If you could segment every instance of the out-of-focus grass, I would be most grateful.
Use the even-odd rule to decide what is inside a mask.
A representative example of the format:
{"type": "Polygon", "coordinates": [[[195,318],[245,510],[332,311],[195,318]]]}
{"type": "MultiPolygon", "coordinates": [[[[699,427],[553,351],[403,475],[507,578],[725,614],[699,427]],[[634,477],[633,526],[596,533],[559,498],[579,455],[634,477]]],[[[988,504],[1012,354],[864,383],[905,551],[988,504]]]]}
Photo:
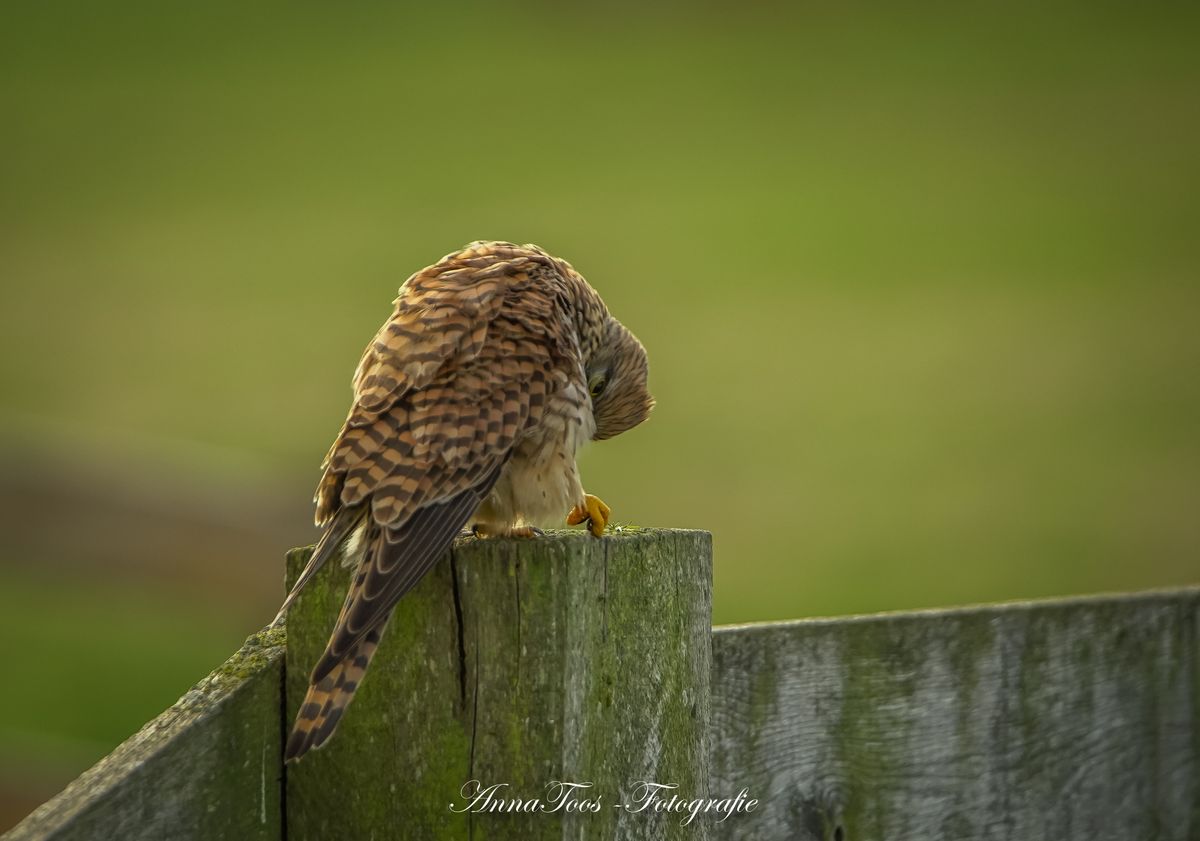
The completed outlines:
{"type": "MultiPolygon", "coordinates": [[[[72,420],[100,431],[191,439],[258,454],[273,470],[295,472],[300,495],[344,414],[350,371],[404,276],[471,238],[531,239],[575,262],[649,348],[658,409],[646,425],[584,456],[587,484],[634,523],[712,528],[716,536],[716,619],[755,620],[1195,581],[1200,540],[1200,331],[1196,331],[1200,122],[1195,12],[1178,7],[909,5],[901,9],[738,6],[586,7],[498,4],[400,9],[212,4],[188,9],[126,4],[27,4],[0,26],[0,277],[0,372],[5,410],[72,420]]],[[[191,676],[216,659],[198,633],[228,649],[240,636],[197,623],[177,654],[191,676]]],[[[94,656],[101,681],[130,665],[115,643],[94,656]]],[[[45,694],[71,692],[76,676],[45,667],[45,694]]],[[[44,642],[46,657],[78,637],[71,626],[44,642]]],[[[121,728],[108,718],[90,736],[108,738],[121,728]]]]}
{"type": "Polygon", "coordinates": [[[244,635],[220,621],[221,615],[198,604],[166,603],[155,593],[125,582],[119,585],[102,580],[52,576],[5,570],[0,596],[0,636],[7,641],[6,656],[17,664],[8,666],[12,691],[6,692],[0,722],[0,767],[11,761],[13,748],[37,744],[37,763],[94,761],[176,700],[209,670],[216,667],[239,645],[244,635]],[[139,688],[133,697],[125,688],[131,684],[139,688]]]}
{"type": "Polygon", "coordinates": [[[712,527],[718,536],[718,617],[747,619],[1137,584],[1148,568],[1186,575],[1195,497],[1195,366],[1197,71],[1186,23],[1161,9],[1124,16],[1111,9],[988,11],[935,7],[912,13],[700,9],[688,14],[478,7],[464,20],[449,12],[168,12],[148,4],[97,13],[84,7],[28,9],[6,35],[3,262],[8,287],[1,362],[8,406],[110,428],[199,439],[259,452],[282,467],[314,464],[343,413],[347,374],[404,274],[476,235],[534,239],[576,261],[650,347],[660,407],[650,425],[587,456],[588,476],[633,520],[712,527]]]}

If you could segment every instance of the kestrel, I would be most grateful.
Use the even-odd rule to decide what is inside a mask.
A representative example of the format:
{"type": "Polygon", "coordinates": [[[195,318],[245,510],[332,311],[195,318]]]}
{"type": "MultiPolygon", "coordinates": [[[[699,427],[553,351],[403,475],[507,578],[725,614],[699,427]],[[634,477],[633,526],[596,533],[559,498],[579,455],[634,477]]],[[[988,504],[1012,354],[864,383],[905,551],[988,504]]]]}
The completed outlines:
{"type": "Polygon", "coordinates": [[[316,496],[316,523],[325,529],[309,561],[280,610],[281,616],[314,573],[342,548],[357,570],[326,649],[317,663],[284,754],[290,761],[327,742],[361,682],[396,602],[419,581],[465,526],[479,536],[535,537],[538,524],[588,522],[593,535],[600,538],[610,516],[609,506],[583,490],[575,455],[587,440],[610,438],[646,420],[654,402],[647,389],[648,361],[642,344],[610,314],[597,292],[567,263],[532,245],[477,241],[411,276],[400,289],[393,313],[366,348],[353,379],[354,400],[345,424],[326,456],[316,496]]]}

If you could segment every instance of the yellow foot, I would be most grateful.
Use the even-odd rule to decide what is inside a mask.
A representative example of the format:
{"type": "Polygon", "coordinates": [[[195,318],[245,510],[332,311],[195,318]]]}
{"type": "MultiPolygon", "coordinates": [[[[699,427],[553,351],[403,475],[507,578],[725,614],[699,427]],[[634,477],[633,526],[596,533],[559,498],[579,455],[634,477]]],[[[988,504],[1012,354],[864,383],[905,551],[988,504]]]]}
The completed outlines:
{"type": "Polygon", "coordinates": [[[568,525],[575,525],[589,520],[589,527],[592,534],[598,538],[602,535],[610,518],[611,510],[604,502],[597,497],[590,494],[585,494],[584,503],[574,507],[568,515],[566,521],[568,525]]]}

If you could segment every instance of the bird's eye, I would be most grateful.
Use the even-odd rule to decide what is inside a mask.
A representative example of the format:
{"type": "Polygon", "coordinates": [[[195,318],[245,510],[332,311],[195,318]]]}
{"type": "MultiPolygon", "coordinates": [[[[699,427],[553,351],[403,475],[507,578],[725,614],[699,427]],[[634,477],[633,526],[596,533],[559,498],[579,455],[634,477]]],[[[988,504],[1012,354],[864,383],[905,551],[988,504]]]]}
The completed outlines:
{"type": "Polygon", "coordinates": [[[592,379],[589,385],[590,394],[593,399],[598,398],[603,392],[607,384],[606,378],[602,375],[595,375],[592,379]]]}

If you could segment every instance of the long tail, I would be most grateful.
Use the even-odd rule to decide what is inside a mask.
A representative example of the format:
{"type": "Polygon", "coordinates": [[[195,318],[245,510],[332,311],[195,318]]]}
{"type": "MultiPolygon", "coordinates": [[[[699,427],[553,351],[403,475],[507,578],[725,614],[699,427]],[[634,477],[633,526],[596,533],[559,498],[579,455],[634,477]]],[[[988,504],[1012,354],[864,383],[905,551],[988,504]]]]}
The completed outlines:
{"type": "MultiPolygon", "coordinates": [[[[351,647],[332,669],[322,676],[314,675],[295,721],[285,749],[285,763],[299,758],[309,750],[320,747],[330,738],[360,684],[390,618],[388,614],[351,647]]],[[[344,622],[347,614],[363,589],[372,561],[378,549],[381,534],[377,525],[369,521],[364,555],[347,594],[337,622],[339,628],[344,622]]]]}
{"type": "MultiPolygon", "coordinates": [[[[326,649],[317,662],[310,677],[310,685],[285,749],[285,762],[297,759],[309,750],[321,746],[329,739],[362,680],[396,603],[428,572],[494,485],[503,463],[496,464],[480,481],[452,496],[421,507],[396,529],[384,528],[368,514],[362,539],[363,553],[326,649]]],[[[309,573],[307,569],[296,586],[297,591],[309,573]]]]}
{"type": "Polygon", "coordinates": [[[285,750],[285,763],[299,758],[309,750],[321,747],[334,732],[340,719],[351,702],[374,654],[386,626],[386,622],[372,629],[354,647],[337,667],[318,682],[310,686],[296,719],[285,750]]]}

